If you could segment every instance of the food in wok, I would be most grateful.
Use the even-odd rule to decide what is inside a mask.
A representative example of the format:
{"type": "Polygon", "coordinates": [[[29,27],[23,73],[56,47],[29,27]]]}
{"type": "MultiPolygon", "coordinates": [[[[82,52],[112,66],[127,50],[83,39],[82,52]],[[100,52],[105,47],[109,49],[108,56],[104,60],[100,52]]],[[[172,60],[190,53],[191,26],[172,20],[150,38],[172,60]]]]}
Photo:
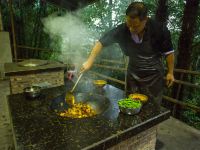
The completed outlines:
{"type": "Polygon", "coordinates": [[[107,84],[107,81],[103,80],[95,80],[93,81],[94,85],[95,85],[99,87],[102,87],[107,84]]]}
{"type": "Polygon", "coordinates": [[[64,117],[77,118],[81,118],[90,117],[96,115],[96,113],[94,109],[88,104],[80,103],[75,103],[72,108],[69,108],[63,112],[60,113],[60,116],[64,117]]]}

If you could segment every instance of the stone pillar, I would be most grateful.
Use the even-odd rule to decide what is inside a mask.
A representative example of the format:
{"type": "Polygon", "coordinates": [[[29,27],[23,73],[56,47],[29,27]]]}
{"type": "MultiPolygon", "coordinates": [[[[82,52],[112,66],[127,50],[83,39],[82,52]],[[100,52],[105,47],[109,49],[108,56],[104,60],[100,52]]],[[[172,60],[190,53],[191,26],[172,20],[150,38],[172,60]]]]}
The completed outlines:
{"type": "Polygon", "coordinates": [[[47,87],[53,87],[60,86],[64,85],[64,70],[59,70],[61,71],[49,71],[38,73],[32,74],[18,75],[10,76],[10,83],[11,93],[14,94],[18,93],[22,93],[24,88],[28,86],[35,85],[40,84],[38,85],[45,84],[49,86],[47,87]]]}
{"type": "Polygon", "coordinates": [[[3,31],[3,24],[2,19],[1,6],[0,7],[0,31],[3,31]]]}
{"type": "Polygon", "coordinates": [[[124,141],[123,141],[116,145],[108,149],[109,150],[155,150],[156,140],[157,130],[157,126],[155,126],[142,132],[124,141]]]}
{"type": "Polygon", "coordinates": [[[7,63],[13,62],[12,61],[12,57],[10,43],[9,33],[7,32],[0,32],[0,53],[1,51],[0,58],[0,77],[1,79],[5,77],[4,74],[4,64],[7,63]]]}

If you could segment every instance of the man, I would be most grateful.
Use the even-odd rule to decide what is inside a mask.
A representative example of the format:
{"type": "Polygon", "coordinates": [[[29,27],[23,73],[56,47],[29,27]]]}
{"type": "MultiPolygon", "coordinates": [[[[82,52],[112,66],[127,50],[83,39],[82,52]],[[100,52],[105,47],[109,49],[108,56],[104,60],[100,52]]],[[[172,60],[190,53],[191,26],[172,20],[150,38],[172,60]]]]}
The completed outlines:
{"type": "Polygon", "coordinates": [[[173,70],[174,68],[174,53],[171,40],[170,33],[166,27],[164,27],[154,20],[147,17],[147,9],[143,2],[132,2],[128,7],[126,11],[126,22],[117,26],[117,27],[106,33],[94,46],[89,57],[82,67],[80,72],[83,72],[90,69],[96,57],[103,48],[114,43],[118,43],[124,54],[129,57],[129,62],[127,72],[127,94],[133,93],[137,92],[145,94],[159,106],[161,102],[162,98],[162,94],[164,86],[164,69],[161,58],[165,56],[167,64],[168,70],[166,77],[166,83],[168,87],[171,86],[174,80],[173,70]]]}

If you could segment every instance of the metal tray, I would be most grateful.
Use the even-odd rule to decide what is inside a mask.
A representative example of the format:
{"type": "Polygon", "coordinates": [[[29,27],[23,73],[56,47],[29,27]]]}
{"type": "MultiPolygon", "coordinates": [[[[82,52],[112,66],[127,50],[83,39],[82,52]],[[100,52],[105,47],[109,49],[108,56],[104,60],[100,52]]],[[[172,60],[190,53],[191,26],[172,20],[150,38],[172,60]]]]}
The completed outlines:
{"type": "Polygon", "coordinates": [[[26,67],[35,67],[44,65],[48,64],[48,61],[46,60],[32,59],[27,59],[29,60],[25,60],[23,61],[18,63],[19,66],[26,67]]]}

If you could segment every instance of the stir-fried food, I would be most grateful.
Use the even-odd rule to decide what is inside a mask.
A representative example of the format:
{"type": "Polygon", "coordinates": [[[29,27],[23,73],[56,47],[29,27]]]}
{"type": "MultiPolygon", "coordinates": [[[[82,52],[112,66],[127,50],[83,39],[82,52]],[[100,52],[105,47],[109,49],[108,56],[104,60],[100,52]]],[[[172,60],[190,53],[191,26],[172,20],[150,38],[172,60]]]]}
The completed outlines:
{"type": "Polygon", "coordinates": [[[77,103],[75,104],[74,104],[72,108],[70,108],[64,112],[60,113],[60,116],[64,117],[77,118],[81,118],[90,117],[96,115],[96,113],[89,104],[77,103]]]}

